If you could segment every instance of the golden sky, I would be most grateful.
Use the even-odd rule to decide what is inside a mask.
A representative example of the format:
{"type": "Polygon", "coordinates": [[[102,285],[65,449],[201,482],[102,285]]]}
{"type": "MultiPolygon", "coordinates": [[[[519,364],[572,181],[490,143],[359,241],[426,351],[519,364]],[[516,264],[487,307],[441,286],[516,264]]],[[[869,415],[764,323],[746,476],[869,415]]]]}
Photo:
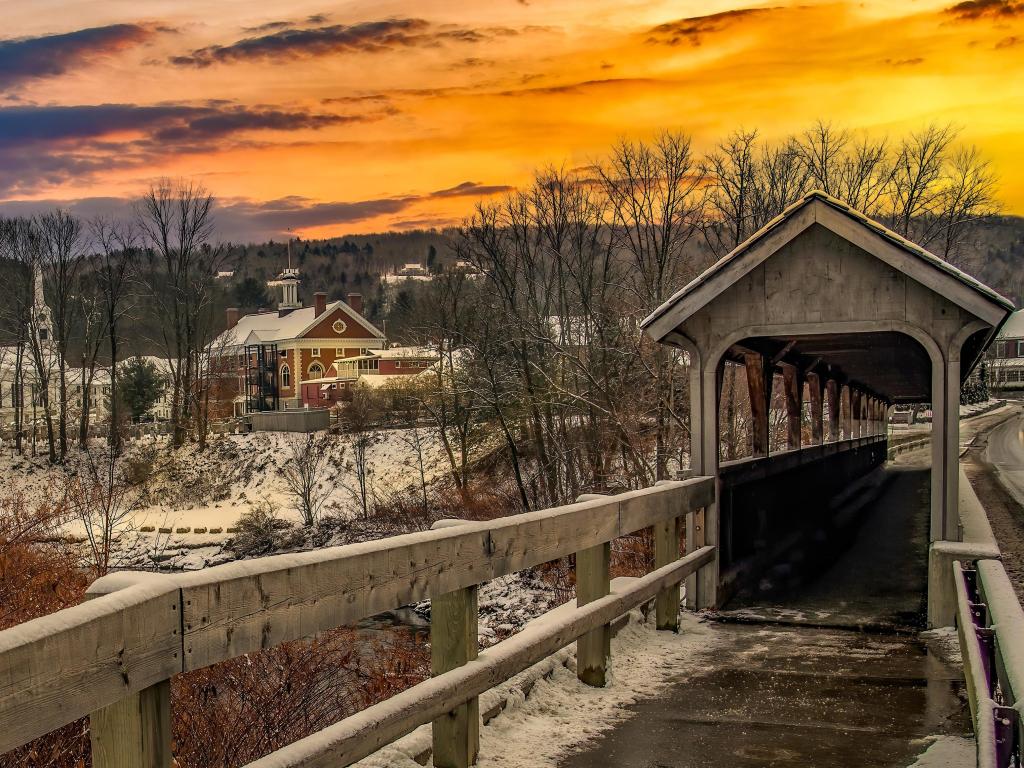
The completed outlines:
{"type": "Polygon", "coordinates": [[[201,180],[221,201],[221,236],[254,240],[285,232],[321,236],[458,222],[478,198],[527,182],[535,168],[552,163],[572,167],[592,162],[620,137],[644,138],[666,128],[688,131],[701,151],[737,127],[757,128],[767,140],[802,130],[819,117],[843,126],[894,135],[934,122],[952,122],[994,162],[1005,211],[1024,214],[1024,182],[1017,173],[1024,143],[1024,0],[907,0],[754,5],[732,2],[657,2],[653,0],[490,0],[484,4],[443,0],[203,2],[189,0],[1,0],[5,22],[0,47],[0,212],[16,212],[58,200],[83,213],[118,209],[160,175],[187,176],[201,180]]]}

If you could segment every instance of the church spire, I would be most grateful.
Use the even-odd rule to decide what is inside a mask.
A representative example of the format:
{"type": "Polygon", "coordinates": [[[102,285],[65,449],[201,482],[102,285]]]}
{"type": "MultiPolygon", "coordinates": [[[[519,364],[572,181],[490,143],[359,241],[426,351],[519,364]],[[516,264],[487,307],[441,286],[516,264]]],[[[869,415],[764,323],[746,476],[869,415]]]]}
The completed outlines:
{"type": "Polygon", "coordinates": [[[43,288],[43,278],[40,264],[37,260],[33,266],[33,305],[31,311],[31,326],[34,330],[41,347],[51,346],[53,342],[53,331],[52,314],[45,300],[43,288]]]}

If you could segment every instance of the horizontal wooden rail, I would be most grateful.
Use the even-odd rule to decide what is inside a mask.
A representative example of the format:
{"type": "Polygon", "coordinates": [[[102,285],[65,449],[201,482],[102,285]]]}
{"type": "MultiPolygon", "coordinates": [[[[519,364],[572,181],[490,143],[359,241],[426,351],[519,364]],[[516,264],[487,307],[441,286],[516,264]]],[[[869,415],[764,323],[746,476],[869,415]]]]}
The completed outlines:
{"type": "Polygon", "coordinates": [[[780,450],[767,456],[751,457],[721,462],[719,471],[723,484],[737,484],[760,480],[849,451],[879,446],[888,442],[885,434],[860,437],[805,446],[797,449],[780,450]]]}
{"type": "Polygon", "coordinates": [[[713,559],[715,547],[707,546],[631,582],[625,587],[613,586],[611,594],[580,607],[568,603],[527,624],[518,634],[481,652],[476,660],[425,681],[311,736],[296,742],[250,764],[246,768],[343,768],[373,753],[387,744],[501,683],[571,643],[588,632],[651,600],[660,592],[678,583],[713,559]]]}
{"type": "Polygon", "coordinates": [[[712,478],[700,477],[541,511],[363,543],[231,563],[191,573],[162,576],[0,632],[0,754],[178,674],[354,622],[369,616],[526,569],[681,516],[712,503],[716,489],[712,478]]]}

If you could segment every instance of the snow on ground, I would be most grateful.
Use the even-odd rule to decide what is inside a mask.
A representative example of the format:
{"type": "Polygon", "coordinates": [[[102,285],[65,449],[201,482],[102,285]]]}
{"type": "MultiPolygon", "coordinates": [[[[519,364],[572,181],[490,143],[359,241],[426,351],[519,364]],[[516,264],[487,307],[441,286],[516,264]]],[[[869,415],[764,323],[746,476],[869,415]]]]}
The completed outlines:
{"type": "Polygon", "coordinates": [[[909,768],[972,768],[977,765],[976,750],[975,743],[972,739],[947,735],[934,737],[927,749],[909,768]]]}
{"type": "MultiPolygon", "coordinates": [[[[696,668],[704,654],[712,649],[711,634],[695,614],[682,613],[679,634],[655,631],[653,621],[643,622],[638,611],[634,612],[630,623],[613,639],[609,681],[605,688],[592,688],[579,682],[574,671],[572,646],[559,654],[559,659],[570,658],[569,668],[556,663],[549,679],[538,680],[527,698],[523,696],[520,686],[522,680],[536,677],[551,665],[550,661],[542,662],[481,697],[481,711],[486,711],[493,701],[504,696],[510,702],[504,711],[481,730],[479,768],[555,768],[560,760],[583,745],[632,715],[627,705],[658,695],[682,672],[696,668]]],[[[420,768],[412,757],[423,752],[430,744],[430,728],[428,724],[356,764],[360,768],[420,768]]]]}

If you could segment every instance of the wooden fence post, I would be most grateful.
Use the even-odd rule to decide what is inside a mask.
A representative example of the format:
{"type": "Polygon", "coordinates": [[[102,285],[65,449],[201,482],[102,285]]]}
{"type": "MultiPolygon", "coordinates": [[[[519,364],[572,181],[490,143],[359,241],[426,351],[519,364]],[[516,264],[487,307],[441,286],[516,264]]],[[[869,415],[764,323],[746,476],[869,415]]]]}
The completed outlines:
{"type": "MultiPolygon", "coordinates": [[[[172,749],[170,681],[164,680],[91,713],[89,717],[90,738],[93,768],[169,768],[172,764],[172,749]]],[[[94,599],[142,581],[166,578],[158,574],[123,572],[99,579],[90,586],[86,594],[86,599],[94,599]]]]}
{"type": "MultiPolygon", "coordinates": [[[[600,598],[607,596],[610,592],[610,541],[576,552],[576,583],[577,605],[581,606],[600,598]]],[[[577,642],[577,674],[579,679],[587,685],[602,687],[606,684],[606,673],[607,661],[610,654],[610,625],[605,624],[579,638],[577,642]]]]}
{"type": "Polygon", "coordinates": [[[90,714],[90,736],[93,768],[170,768],[172,761],[171,749],[170,680],[165,680],[90,714]]]}
{"type": "MultiPolygon", "coordinates": [[[[431,642],[432,674],[436,676],[454,669],[478,657],[478,597],[476,585],[431,597],[431,642]]],[[[475,764],[479,749],[480,716],[478,699],[475,697],[434,721],[432,727],[433,763],[436,768],[467,768],[475,764]]]]}
{"type": "MultiPolygon", "coordinates": [[[[674,517],[654,525],[655,569],[662,567],[678,560],[680,556],[680,541],[679,518],[674,517]]],[[[676,584],[659,592],[656,599],[656,629],[678,632],[679,624],[680,584],[676,584]]]]}
{"type": "MultiPolygon", "coordinates": [[[[575,569],[577,605],[581,606],[610,594],[610,541],[577,552],[575,556],[575,569]]],[[[607,662],[610,654],[611,625],[605,624],[577,639],[577,676],[580,681],[595,687],[603,687],[606,683],[607,662]]],[[[584,494],[576,498],[577,502],[607,498],[606,494],[584,494]]]]}

